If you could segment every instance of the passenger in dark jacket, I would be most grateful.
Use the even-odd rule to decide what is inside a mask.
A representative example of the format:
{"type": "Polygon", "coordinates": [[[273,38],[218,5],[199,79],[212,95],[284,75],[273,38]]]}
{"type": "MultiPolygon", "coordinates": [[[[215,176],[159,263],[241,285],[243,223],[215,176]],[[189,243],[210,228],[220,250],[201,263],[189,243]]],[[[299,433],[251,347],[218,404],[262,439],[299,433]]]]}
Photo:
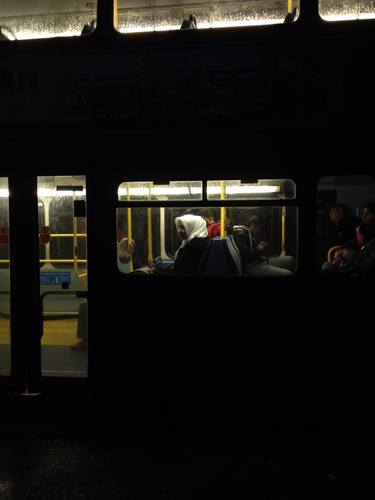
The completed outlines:
{"type": "Polygon", "coordinates": [[[322,271],[336,274],[367,277],[375,277],[375,202],[369,202],[363,206],[362,222],[358,229],[359,237],[354,245],[350,242],[337,250],[334,254],[331,262],[326,262],[322,267],[322,271]],[[358,244],[362,244],[361,248],[358,248],[358,244]]]}
{"type": "Polygon", "coordinates": [[[187,214],[180,217],[176,217],[175,222],[177,231],[182,242],[175,255],[174,273],[179,274],[196,274],[199,264],[206,249],[208,241],[208,235],[206,222],[202,217],[189,214],[187,214]]]}
{"type": "Polygon", "coordinates": [[[329,211],[328,216],[330,220],[328,241],[328,245],[332,246],[337,245],[345,245],[355,239],[355,230],[359,223],[360,222],[358,218],[351,215],[348,208],[344,204],[339,203],[332,205],[329,211]]]}

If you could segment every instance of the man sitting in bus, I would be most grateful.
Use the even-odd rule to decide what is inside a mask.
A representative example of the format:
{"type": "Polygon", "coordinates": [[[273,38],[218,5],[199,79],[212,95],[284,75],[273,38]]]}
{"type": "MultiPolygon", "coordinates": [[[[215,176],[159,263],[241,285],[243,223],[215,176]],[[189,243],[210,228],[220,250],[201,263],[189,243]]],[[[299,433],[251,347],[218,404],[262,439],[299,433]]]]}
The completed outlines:
{"type": "Polygon", "coordinates": [[[236,243],[239,248],[241,255],[243,270],[243,274],[251,276],[290,276],[295,265],[295,259],[291,256],[266,257],[266,251],[270,244],[259,236],[263,233],[263,223],[259,216],[254,215],[250,217],[246,226],[233,226],[233,236],[236,243]]]}
{"type": "Polygon", "coordinates": [[[355,235],[355,239],[345,245],[333,247],[328,254],[328,261],[323,264],[322,269],[324,273],[366,277],[375,277],[375,200],[365,204],[362,208],[362,222],[357,228],[355,235]]]}

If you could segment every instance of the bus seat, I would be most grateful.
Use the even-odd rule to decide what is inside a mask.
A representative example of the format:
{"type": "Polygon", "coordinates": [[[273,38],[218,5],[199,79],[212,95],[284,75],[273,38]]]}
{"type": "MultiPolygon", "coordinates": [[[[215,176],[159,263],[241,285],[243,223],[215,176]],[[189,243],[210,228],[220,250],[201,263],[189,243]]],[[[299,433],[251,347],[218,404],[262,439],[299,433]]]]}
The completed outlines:
{"type": "Polygon", "coordinates": [[[232,255],[235,250],[233,247],[229,247],[228,242],[228,238],[220,239],[222,238],[214,238],[208,240],[207,248],[202,258],[197,271],[198,274],[219,276],[224,275],[232,275],[239,274],[236,262],[232,255]]]}
{"type": "Polygon", "coordinates": [[[225,241],[229,252],[232,259],[236,267],[237,273],[235,274],[242,274],[242,266],[241,255],[232,235],[225,237],[225,241]]]}

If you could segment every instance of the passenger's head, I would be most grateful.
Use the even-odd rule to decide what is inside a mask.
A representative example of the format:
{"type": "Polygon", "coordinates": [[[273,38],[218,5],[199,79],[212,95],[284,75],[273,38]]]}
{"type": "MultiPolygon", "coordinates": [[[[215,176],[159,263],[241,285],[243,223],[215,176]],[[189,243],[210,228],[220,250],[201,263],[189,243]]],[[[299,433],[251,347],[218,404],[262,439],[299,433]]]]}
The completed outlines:
{"type": "Polygon", "coordinates": [[[375,226],[375,201],[371,201],[373,202],[369,202],[364,205],[363,204],[362,211],[363,209],[362,216],[363,222],[368,225],[372,225],[375,226]]]}
{"type": "Polygon", "coordinates": [[[348,215],[348,209],[345,204],[340,203],[336,203],[336,204],[331,205],[328,215],[329,218],[331,222],[336,223],[345,216],[348,215]]]}
{"type": "Polygon", "coordinates": [[[208,236],[206,224],[206,221],[200,216],[189,214],[187,214],[180,217],[175,217],[175,222],[177,231],[182,241],[190,241],[192,238],[197,237],[203,238],[208,236]]]}
{"type": "Polygon", "coordinates": [[[255,215],[254,215],[249,218],[247,223],[246,226],[253,236],[254,236],[261,232],[263,228],[263,224],[262,221],[259,216],[255,215]]]}
{"type": "Polygon", "coordinates": [[[134,240],[129,241],[127,237],[123,237],[118,244],[118,254],[120,259],[122,263],[129,263],[134,252],[135,248],[135,244],[134,240]]]}
{"type": "Polygon", "coordinates": [[[203,209],[199,211],[198,214],[199,215],[205,220],[207,224],[214,222],[215,222],[215,218],[213,212],[209,210],[203,209]]]}

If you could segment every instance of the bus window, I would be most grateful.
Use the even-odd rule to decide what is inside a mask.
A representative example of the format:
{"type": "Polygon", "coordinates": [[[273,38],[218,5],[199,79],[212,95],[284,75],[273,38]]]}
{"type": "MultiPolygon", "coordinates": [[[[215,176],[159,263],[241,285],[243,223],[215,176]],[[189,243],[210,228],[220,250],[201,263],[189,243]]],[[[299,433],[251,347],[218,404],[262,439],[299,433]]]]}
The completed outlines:
{"type": "Polygon", "coordinates": [[[95,29],[97,0],[89,0],[3,0],[0,3],[0,40],[17,40],[43,38],[49,38],[59,36],[76,36],[89,34],[95,29]]]}
{"type": "Polygon", "coordinates": [[[0,375],[10,375],[11,356],[10,349],[10,288],[9,237],[9,205],[8,182],[7,178],[0,178],[0,375]]]}
{"type": "Polygon", "coordinates": [[[122,33],[190,29],[201,29],[274,24],[292,22],[297,18],[299,7],[299,0],[265,0],[257,2],[251,1],[240,1],[228,3],[222,0],[196,3],[182,2],[174,2],[170,0],[157,4],[148,0],[115,0],[115,26],[122,33]]]}
{"type": "Polygon", "coordinates": [[[289,179],[259,179],[248,182],[238,180],[212,181],[207,181],[207,200],[264,200],[273,199],[271,200],[295,199],[296,195],[296,187],[294,182],[289,179]]]}
{"type": "MultiPolygon", "coordinates": [[[[122,237],[134,242],[134,252],[130,255],[123,255],[123,259],[119,258],[119,270],[126,274],[151,265],[156,267],[157,274],[170,274],[173,270],[173,262],[181,241],[176,229],[175,219],[185,214],[197,215],[205,220],[207,231],[207,237],[219,239],[229,238],[238,249],[242,274],[250,276],[289,276],[297,269],[297,207],[231,207],[161,207],[146,208],[126,207],[117,209],[118,242],[122,237]]],[[[199,274],[208,274],[202,266],[199,274]]]]}
{"type": "Polygon", "coordinates": [[[39,232],[40,254],[40,290],[43,318],[43,333],[41,341],[42,363],[42,376],[87,377],[87,345],[88,341],[87,324],[87,239],[85,205],[86,194],[85,176],[72,176],[38,177],[39,232]]]}
{"type": "Polygon", "coordinates": [[[320,0],[320,4],[319,7],[322,18],[328,21],[354,20],[359,19],[368,19],[375,18],[375,0],[348,0],[344,1],[340,0],[320,0]]]}
{"type": "Polygon", "coordinates": [[[202,181],[171,181],[167,184],[155,184],[152,182],[125,182],[120,185],[118,191],[118,197],[119,201],[175,201],[198,201],[202,200],[202,181]]]}
{"type": "Polygon", "coordinates": [[[365,175],[341,175],[339,176],[328,176],[321,178],[318,184],[317,229],[317,267],[324,275],[337,276],[375,276],[375,178],[365,175]]]}

